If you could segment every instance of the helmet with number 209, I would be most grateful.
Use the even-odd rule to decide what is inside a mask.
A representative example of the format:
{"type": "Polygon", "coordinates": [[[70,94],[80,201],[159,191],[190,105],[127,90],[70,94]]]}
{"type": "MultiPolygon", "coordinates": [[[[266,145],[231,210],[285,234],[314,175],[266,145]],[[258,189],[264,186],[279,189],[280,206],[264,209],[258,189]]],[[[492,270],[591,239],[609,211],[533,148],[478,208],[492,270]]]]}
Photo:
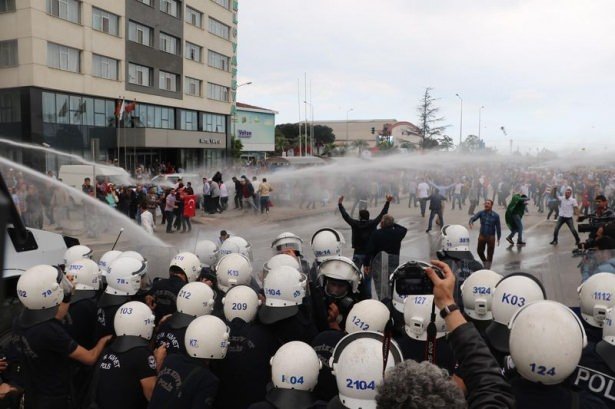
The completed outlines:
{"type": "Polygon", "coordinates": [[[240,285],[231,288],[222,300],[223,308],[223,312],[226,319],[229,322],[236,318],[240,318],[247,323],[254,321],[261,303],[256,292],[251,287],[244,285],[240,285]]]}

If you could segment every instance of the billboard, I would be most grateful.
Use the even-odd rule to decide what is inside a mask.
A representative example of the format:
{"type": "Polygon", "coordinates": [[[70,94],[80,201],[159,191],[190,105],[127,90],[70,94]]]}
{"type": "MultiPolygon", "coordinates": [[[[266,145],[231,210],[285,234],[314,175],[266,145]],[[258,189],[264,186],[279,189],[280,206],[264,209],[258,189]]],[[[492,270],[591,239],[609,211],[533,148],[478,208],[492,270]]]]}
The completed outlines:
{"type": "Polygon", "coordinates": [[[236,114],[236,134],[243,145],[243,151],[274,151],[275,131],[275,113],[268,113],[248,111],[238,108],[236,114]]]}

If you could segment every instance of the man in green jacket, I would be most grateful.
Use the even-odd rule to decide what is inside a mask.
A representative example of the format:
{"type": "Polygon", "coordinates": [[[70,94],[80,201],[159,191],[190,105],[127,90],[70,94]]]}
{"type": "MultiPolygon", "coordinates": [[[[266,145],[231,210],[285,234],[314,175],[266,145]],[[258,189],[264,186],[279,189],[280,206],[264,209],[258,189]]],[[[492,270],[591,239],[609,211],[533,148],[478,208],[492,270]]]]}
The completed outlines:
{"type": "Polygon", "coordinates": [[[510,203],[507,208],[505,215],[505,221],[511,232],[505,239],[512,245],[514,244],[513,237],[518,233],[517,245],[522,246],[526,244],[523,240],[523,227],[522,218],[525,213],[528,200],[529,200],[527,196],[522,194],[517,193],[513,195],[510,203]]]}

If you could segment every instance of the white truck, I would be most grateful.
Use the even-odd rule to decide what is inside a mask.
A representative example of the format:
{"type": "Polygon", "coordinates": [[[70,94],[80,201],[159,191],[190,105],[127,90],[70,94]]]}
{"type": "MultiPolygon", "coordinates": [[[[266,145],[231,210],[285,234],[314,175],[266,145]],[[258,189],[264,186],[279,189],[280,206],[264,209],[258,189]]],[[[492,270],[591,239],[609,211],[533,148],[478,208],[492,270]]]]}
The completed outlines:
{"type": "Polygon", "coordinates": [[[64,183],[79,190],[81,190],[85,177],[90,178],[92,185],[96,184],[97,179],[106,178],[115,185],[133,185],[134,183],[129,173],[122,168],[108,165],[61,165],[59,172],[58,177],[64,183]]]}

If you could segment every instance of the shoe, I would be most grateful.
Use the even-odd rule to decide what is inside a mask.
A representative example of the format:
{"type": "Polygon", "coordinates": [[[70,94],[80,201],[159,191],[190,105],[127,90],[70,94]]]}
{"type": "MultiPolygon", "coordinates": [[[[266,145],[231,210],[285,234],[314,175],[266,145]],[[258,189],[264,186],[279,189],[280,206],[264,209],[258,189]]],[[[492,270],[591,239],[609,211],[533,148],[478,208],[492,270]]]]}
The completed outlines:
{"type": "Polygon", "coordinates": [[[506,239],[509,244],[514,245],[514,244],[513,240],[509,237],[506,238],[506,239]]]}
{"type": "Polygon", "coordinates": [[[430,229],[428,229],[424,232],[428,233],[432,230],[430,229]]]}
{"type": "Polygon", "coordinates": [[[520,246],[525,246],[526,244],[526,242],[517,242],[517,245],[520,246]]]}
{"type": "Polygon", "coordinates": [[[558,243],[558,241],[556,240],[552,240],[554,241],[550,242],[550,245],[557,245],[558,243]]]}

